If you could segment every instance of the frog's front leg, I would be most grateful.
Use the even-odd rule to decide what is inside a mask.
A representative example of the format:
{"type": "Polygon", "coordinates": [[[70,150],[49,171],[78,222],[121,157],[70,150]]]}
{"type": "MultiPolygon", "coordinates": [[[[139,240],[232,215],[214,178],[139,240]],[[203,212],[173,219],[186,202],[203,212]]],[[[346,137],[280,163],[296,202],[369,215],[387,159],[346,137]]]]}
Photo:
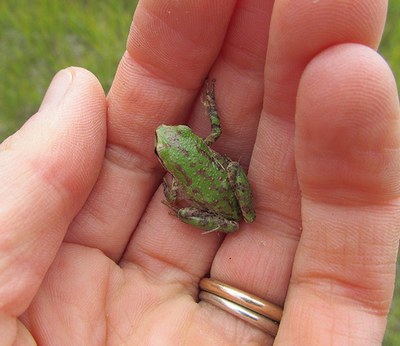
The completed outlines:
{"type": "Polygon", "coordinates": [[[233,162],[233,161],[228,164],[227,168],[228,178],[237,200],[242,213],[243,218],[248,224],[254,221],[256,216],[252,201],[252,191],[247,177],[243,169],[238,162],[233,162]]]}
{"type": "Polygon", "coordinates": [[[221,133],[220,119],[219,118],[215,98],[215,94],[214,87],[215,81],[214,78],[211,82],[211,88],[207,79],[206,81],[206,99],[204,102],[211,124],[211,133],[203,140],[207,145],[211,145],[220,137],[221,133]]]}
{"type": "Polygon", "coordinates": [[[221,231],[227,233],[233,232],[238,230],[239,226],[238,222],[224,218],[220,216],[192,207],[186,207],[178,210],[176,215],[178,216],[180,220],[195,227],[196,227],[209,232],[216,231],[221,231]]]}
{"type": "Polygon", "coordinates": [[[174,178],[171,175],[171,184],[169,184],[165,176],[163,179],[163,187],[164,195],[167,200],[162,202],[169,207],[173,212],[175,214],[177,214],[178,208],[175,207],[177,196],[178,187],[174,178]]]}

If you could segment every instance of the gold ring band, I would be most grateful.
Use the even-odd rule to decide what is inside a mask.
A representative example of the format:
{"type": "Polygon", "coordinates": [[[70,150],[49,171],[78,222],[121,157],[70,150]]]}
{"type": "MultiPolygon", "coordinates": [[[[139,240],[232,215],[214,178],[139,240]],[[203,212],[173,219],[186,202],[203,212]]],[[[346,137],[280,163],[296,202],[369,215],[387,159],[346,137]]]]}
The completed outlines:
{"type": "Polygon", "coordinates": [[[200,299],[216,306],[234,315],[268,333],[274,337],[277,333],[282,314],[282,309],[278,306],[247,292],[238,289],[214,279],[204,278],[200,282],[200,287],[202,290],[199,296],[200,299]]]}

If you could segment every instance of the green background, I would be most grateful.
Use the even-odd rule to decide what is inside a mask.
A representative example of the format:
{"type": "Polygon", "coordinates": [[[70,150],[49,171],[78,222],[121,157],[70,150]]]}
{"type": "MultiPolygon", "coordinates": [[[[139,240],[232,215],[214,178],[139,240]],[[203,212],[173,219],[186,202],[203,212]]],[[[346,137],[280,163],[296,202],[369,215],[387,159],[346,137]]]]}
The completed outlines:
{"type": "MultiPolygon", "coordinates": [[[[0,7],[0,142],[20,127],[27,117],[35,113],[53,75],[59,70],[71,65],[83,66],[93,72],[100,80],[105,90],[109,90],[119,60],[124,51],[127,35],[136,1],[120,0],[116,1],[74,0],[65,1],[57,0],[1,0],[0,7]]],[[[400,76],[400,0],[392,0],[389,4],[388,20],[380,50],[393,69],[395,76],[400,76]]],[[[389,318],[384,346],[400,345],[400,285],[397,279],[396,293],[389,318]]]]}

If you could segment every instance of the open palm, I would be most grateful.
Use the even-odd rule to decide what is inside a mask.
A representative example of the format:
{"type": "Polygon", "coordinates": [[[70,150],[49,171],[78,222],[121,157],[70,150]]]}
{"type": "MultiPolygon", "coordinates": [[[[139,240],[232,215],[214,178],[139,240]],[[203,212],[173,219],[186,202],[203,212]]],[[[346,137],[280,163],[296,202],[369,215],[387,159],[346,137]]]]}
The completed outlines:
{"type": "Polygon", "coordinates": [[[160,1],[142,0],[137,8],[123,57],[107,100],[96,77],[81,68],[69,68],[56,75],[38,113],[0,147],[0,254],[0,334],[8,345],[34,341],[41,345],[125,345],[182,344],[195,345],[273,344],[274,338],[197,298],[199,280],[207,275],[285,307],[276,345],[380,344],[392,293],[398,240],[400,140],[397,92],[390,70],[375,51],[384,25],[387,2],[382,0],[322,1],[160,1]],[[258,219],[252,224],[242,224],[239,232],[225,236],[217,232],[205,235],[171,216],[163,204],[160,183],[164,173],[154,154],[154,131],[158,125],[187,123],[202,137],[211,131],[201,102],[201,88],[207,75],[216,79],[216,96],[221,118],[223,134],[213,148],[248,166],[258,219]]]}

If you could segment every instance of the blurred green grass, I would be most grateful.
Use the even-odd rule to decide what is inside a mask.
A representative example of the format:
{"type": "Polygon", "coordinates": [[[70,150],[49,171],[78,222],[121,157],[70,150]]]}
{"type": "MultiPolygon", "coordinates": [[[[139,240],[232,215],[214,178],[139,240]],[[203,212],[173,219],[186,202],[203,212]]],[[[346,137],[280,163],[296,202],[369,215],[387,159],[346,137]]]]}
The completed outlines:
{"type": "Polygon", "coordinates": [[[43,96],[54,74],[60,69],[73,65],[85,67],[94,73],[100,80],[105,90],[109,89],[118,63],[125,48],[125,44],[132,17],[137,1],[119,0],[114,1],[78,0],[63,1],[59,0],[1,0],[0,6],[0,141],[15,131],[28,117],[36,112],[43,96]]]}
{"type": "MultiPolygon", "coordinates": [[[[51,79],[57,71],[71,65],[82,66],[93,72],[100,80],[105,90],[109,90],[118,62],[125,49],[125,43],[133,12],[137,1],[119,0],[112,1],[80,0],[63,1],[59,0],[1,0],[0,6],[0,142],[20,127],[27,117],[35,113],[51,79]]],[[[396,77],[400,77],[400,0],[392,0],[389,4],[388,19],[380,51],[391,66],[396,77]]],[[[386,346],[400,345],[400,285],[398,280],[384,344],[386,346]]]]}
{"type": "MultiPolygon", "coordinates": [[[[124,50],[127,33],[137,1],[119,0],[112,1],[80,0],[71,0],[67,2],[60,0],[18,0],[1,0],[0,6],[0,141],[18,129],[27,117],[35,113],[51,79],[57,71],[71,65],[83,66],[93,72],[100,80],[105,90],[109,89],[119,60],[124,50]]],[[[392,67],[396,76],[400,76],[400,23],[400,0],[391,0],[389,14],[384,37],[380,51],[392,67]]]]}
{"type": "Polygon", "coordinates": [[[389,5],[388,16],[382,41],[379,51],[385,58],[388,62],[392,69],[397,79],[397,85],[399,91],[400,82],[399,77],[400,79],[400,0],[390,0],[389,5]]]}

